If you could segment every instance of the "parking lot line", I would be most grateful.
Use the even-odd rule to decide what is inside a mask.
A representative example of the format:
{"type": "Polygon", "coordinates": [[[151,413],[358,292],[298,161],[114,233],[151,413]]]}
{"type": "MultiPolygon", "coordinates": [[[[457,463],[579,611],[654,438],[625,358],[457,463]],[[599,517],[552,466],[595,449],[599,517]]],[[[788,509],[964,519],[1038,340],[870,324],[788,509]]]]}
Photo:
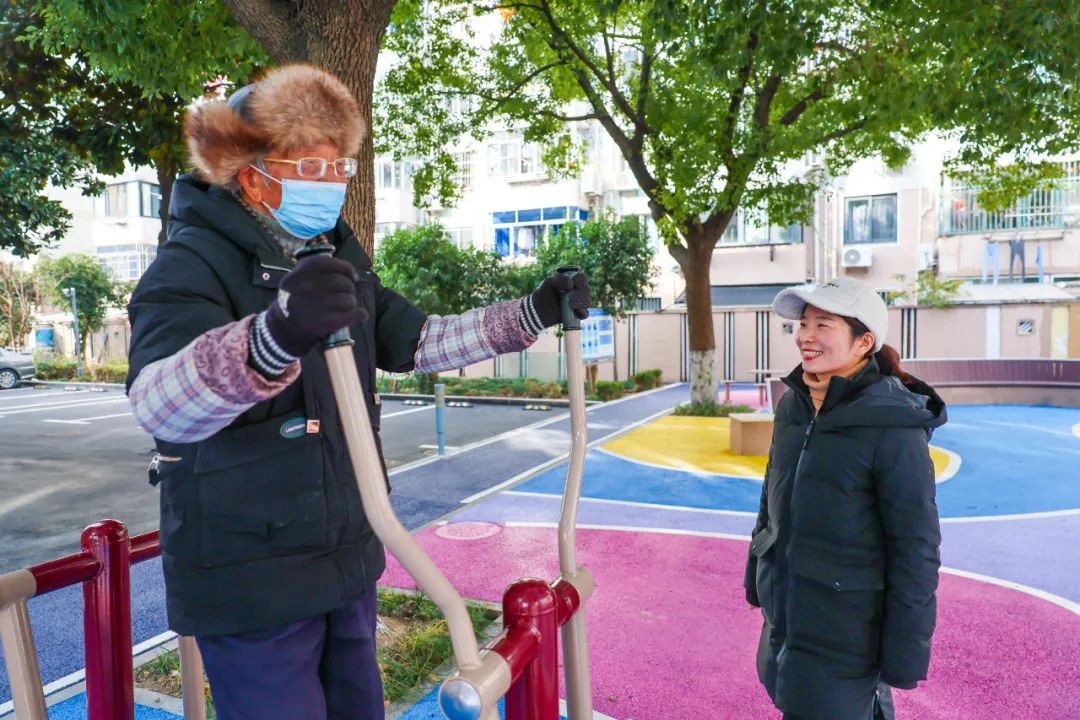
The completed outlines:
{"type": "Polygon", "coordinates": [[[103,400],[96,400],[78,403],[58,403],[27,406],[20,406],[15,409],[11,409],[5,408],[0,414],[0,418],[15,415],[38,412],[51,411],[97,405],[122,402],[129,402],[126,397],[103,400]]]}
{"type": "Polygon", "coordinates": [[[381,419],[384,420],[389,418],[412,413],[419,412],[427,410],[434,410],[434,405],[410,409],[387,414],[381,416],[381,419]]]}
{"type": "Polygon", "coordinates": [[[108,419],[120,417],[131,416],[132,414],[129,410],[128,412],[71,420],[51,419],[43,419],[41,422],[62,424],[85,425],[91,424],[92,421],[108,419]]]}
{"type": "Polygon", "coordinates": [[[116,400],[116,396],[109,398],[104,398],[100,396],[90,396],[80,399],[72,399],[61,401],[49,401],[42,403],[35,403],[5,407],[0,411],[4,413],[31,408],[54,407],[76,407],[80,405],[95,402],[99,402],[105,399],[116,400]]]}
{"type": "Polygon", "coordinates": [[[74,391],[56,391],[42,392],[32,391],[19,394],[10,394],[10,391],[0,394],[0,402],[21,400],[31,398],[38,398],[57,395],[70,395],[86,391],[80,390],[74,391]]]}

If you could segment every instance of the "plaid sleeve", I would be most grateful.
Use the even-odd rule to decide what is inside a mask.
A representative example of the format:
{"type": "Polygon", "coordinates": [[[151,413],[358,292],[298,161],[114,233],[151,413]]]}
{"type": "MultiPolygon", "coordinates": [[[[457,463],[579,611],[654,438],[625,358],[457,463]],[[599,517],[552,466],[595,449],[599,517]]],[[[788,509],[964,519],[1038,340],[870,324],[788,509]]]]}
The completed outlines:
{"type": "Polygon", "coordinates": [[[249,365],[249,343],[253,316],[206,332],[174,355],[144,366],[129,390],[129,401],[138,425],[155,437],[169,442],[188,443],[200,441],[216,433],[253,405],[274,397],[297,378],[301,370],[296,361],[279,377],[268,379],[249,365]]]}
{"type": "Polygon", "coordinates": [[[496,355],[525,350],[535,342],[537,335],[527,331],[524,300],[513,300],[471,310],[461,315],[429,316],[423,327],[415,356],[415,372],[434,373],[459,368],[488,359],[496,355]]]}

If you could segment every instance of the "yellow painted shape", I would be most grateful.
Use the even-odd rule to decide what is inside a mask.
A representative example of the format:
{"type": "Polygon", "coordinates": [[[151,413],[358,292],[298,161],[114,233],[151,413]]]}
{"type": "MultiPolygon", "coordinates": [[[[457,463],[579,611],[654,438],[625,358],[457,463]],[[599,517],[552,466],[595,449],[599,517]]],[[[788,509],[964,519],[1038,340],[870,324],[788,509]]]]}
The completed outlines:
{"type": "Polygon", "coordinates": [[[938,448],[931,446],[930,449],[930,455],[933,462],[935,472],[935,476],[940,477],[947,467],[949,463],[949,458],[947,454],[938,448]]]}
{"type": "Polygon", "coordinates": [[[730,421],[726,418],[666,416],[632,431],[604,445],[604,449],[628,460],[656,465],[683,471],[727,475],[763,479],[767,460],[766,456],[740,456],[731,453],[729,435],[730,421]]]}
{"type": "MultiPolygon", "coordinates": [[[[760,479],[764,477],[767,456],[742,456],[732,454],[730,448],[730,420],[725,418],[666,416],[619,437],[603,446],[605,450],[629,460],[684,471],[760,479]]],[[[929,447],[936,475],[940,476],[949,465],[949,456],[937,447],[929,447]]]]}

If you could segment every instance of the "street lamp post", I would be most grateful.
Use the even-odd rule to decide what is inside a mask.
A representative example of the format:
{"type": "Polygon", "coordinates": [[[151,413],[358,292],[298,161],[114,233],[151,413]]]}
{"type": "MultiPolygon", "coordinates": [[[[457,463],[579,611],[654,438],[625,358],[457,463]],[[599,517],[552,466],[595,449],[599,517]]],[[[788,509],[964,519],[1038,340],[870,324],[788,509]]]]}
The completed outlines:
{"type": "Polygon", "coordinates": [[[76,291],[74,287],[67,287],[64,291],[69,298],[71,302],[73,321],[77,377],[82,378],[84,373],[82,361],[78,315],[77,312],[77,304],[76,291]]]}

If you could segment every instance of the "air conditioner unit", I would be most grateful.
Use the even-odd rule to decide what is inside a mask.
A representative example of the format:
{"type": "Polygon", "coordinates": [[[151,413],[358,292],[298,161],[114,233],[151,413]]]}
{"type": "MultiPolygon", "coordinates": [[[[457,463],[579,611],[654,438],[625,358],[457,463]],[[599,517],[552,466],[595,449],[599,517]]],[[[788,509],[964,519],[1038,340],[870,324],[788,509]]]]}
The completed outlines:
{"type": "Polygon", "coordinates": [[[580,183],[581,193],[585,195],[601,195],[601,185],[599,175],[595,172],[586,172],[581,177],[580,183]]]}
{"type": "Polygon", "coordinates": [[[920,243],[918,250],[918,271],[922,271],[930,269],[934,266],[934,243],[920,243]]]}
{"type": "Polygon", "coordinates": [[[637,182],[632,173],[628,170],[617,173],[615,180],[615,186],[617,190],[633,190],[638,188],[637,182]]]}
{"type": "Polygon", "coordinates": [[[869,267],[872,263],[872,248],[859,246],[849,246],[843,250],[841,261],[842,267],[869,267]]]}

